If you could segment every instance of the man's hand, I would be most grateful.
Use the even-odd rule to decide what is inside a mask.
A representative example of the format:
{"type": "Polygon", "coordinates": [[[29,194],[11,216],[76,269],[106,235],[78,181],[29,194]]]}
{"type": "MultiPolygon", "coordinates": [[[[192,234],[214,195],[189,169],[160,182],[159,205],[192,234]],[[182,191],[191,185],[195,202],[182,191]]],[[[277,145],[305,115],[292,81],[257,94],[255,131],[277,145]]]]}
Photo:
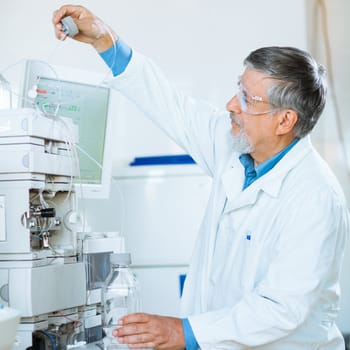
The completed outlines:
{"type": "Polygon", "coordinates": [[[185,348],[185,342],[182,324],[182,320],[178,318],[153,315],[142,313],[135,313],[122,317],[119,321],[120,327],[113,332],[113,335],[117,337],[119,342],[123,344],[128,344],[129,348],[149,348],[160,349],[179,350],[185,348]]]}
{"type": "Polygon", "coordinates": [[[87,9],[81,6],[65,5],[54,12],[52,21],[54,25],[55,33],[56,37],[60,40],[66,40],[66,35],[62,30],[61,19],[67,16],[71,16],[73,19],[79,30],[78,34],[74,36],[74,39],[86,43],[93,45],[98,52],[104,51],[111,47],[118,38],[116,34],[100,19],[87,9]]]}

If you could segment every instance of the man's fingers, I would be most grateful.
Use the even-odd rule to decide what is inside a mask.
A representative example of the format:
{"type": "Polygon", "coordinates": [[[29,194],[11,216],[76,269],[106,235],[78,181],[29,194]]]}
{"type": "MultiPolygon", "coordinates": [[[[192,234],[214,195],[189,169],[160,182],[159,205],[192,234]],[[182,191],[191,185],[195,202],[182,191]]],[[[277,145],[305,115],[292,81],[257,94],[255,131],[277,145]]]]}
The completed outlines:
{"type": "Polygon", "coordinates": [[[59,23],[60,23],[61,19],[69,15],[69,12],[67,6],[64,6],[58,9],[59,10],[54,11],[52,21],[55,25],[59,23]]]}
{"type": "Polygon", "coordinates": [[[134,313],[125,316],[120,319],[119,322],[120,325],[125,325],[131,323],[145,323],[150,321],[150,317],[148,314],[142,313],[134,313]]]}
{"type": "Polygon", "coordinates": [[[64,17],[70,16],[76,20],[90,14],[88,10],[81,6],[66,5],[53,12],[53,14],[52,21],[54,25],[58,25],[64,17]]]}
{"type": "Polygon", "coordinates": [[[72,6],[62,6],[62,7],[55,11],[54,11],[52,19],[52,23],[54,24],[55,33],[56,37],[60,40],[63,40],[68,36],[62,31],[63,27],[61,21],[64,17],[72,15],[78,11],[72,6]]]}
{"type": "Polygon", "coordinates": [[[119,321],[120,327],[113,332],[113,335],[117,337],[118,341],[123,344],[127,344],[131,348],[142,348],[167,349],[181,349],[185,346],[181,319],[141,313],[137,313],[124,316],[119,321]]]}
{"type": "Polygon", "coordinates": [[[148,342],[148,343],[129,344],[128,345],[129,348],[137,349],[144,348],[155,348],[156,346],[156,344],[152,342],[148,342]]]}
{"type": "MultiPolygon", "coordinates": [[[[146,333],[142,333],[140,334],[135,334],[123,336],[118,336],[117,338],[119,343],[126,344],[143,344],[150,343],[154,344],[154,336],[151,334],[146,333]]],[[[144,347],[144,345],[141,346],[144,347]]]]}
{"type": "Polygon", "coordinates": [[[132,324],[125,325],[118,328],[113,332],[113,336],[115,334],[116,336],[121,337],[122,337],[135,334],[136,335],[144,333],[146,333],[146,328],[145,330],[144,324],[140,323],[130,323],[132,324]]]}

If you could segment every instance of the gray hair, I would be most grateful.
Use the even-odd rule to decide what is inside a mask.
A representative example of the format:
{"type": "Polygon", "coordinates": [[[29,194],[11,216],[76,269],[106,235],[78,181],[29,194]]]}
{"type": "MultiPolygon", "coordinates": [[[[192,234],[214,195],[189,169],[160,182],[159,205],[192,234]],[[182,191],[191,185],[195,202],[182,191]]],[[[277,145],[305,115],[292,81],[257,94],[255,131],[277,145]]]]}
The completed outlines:
{"type": "Polygon", "coordinates": [[[264,73],[271,78],[276,79],[276,83],[269,89],[268,94],[269,101],[273,107],[280,108],[289,108],[298,113],[298,120],[293,130],[296,137],[303,137],[308,134],[312,130],[319,118],[325,106],[327,89],[326,80],[326,71],[324,67],[316,62],[310,54],[302,50],[291,47],[264,47],[251,52],[243,62],[247,67],[264,73]]]}

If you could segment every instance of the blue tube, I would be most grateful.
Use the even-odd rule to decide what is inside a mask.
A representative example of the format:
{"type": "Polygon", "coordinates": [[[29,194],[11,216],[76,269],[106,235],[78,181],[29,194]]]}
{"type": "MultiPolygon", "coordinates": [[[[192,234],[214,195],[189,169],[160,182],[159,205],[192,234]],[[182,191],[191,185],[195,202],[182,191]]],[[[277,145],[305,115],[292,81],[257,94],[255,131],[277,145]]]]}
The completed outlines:
{"type": "Polygon", "coordinates": [[[54,335],[44,331],[38,331],[36,332],[44,335],[50,340],[52,347],[53,350],[57,350],[56,340],[54,335]]]}

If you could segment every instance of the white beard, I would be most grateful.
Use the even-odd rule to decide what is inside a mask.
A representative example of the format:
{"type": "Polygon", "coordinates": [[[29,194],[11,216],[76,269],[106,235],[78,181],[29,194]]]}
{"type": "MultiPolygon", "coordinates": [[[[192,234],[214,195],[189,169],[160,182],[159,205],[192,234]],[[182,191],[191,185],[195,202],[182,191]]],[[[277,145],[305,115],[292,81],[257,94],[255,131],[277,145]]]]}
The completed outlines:
{"type": "Polygon", "coordinates": [[[237,119],[233,113],[230,113],[230,118],[238,125],[240,129],[238,134],[235,134],[231,133],[233,140],[233,147],[234,151],[239,153],[240,154],[245,154],[250,153],[255,150],[254,149],[253,145],[251,145],[245,132],[242,123],[237,119]]]}

